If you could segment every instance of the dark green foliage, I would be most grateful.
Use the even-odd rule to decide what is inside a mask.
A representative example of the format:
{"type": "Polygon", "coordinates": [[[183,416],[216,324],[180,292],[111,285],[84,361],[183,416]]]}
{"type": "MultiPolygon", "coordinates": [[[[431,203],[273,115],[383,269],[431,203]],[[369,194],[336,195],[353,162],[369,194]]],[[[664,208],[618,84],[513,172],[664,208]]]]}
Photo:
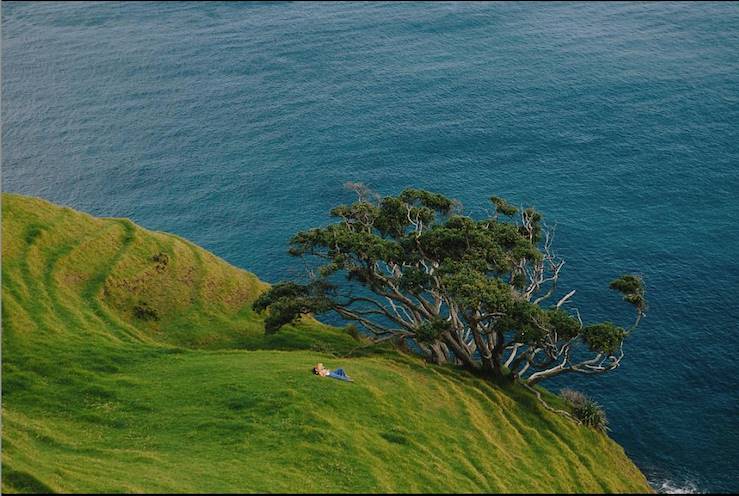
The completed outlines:
{"type": "Polygon", "coordinates": [[[490,201],[496,206],[496,212],[502,215],[508,216],[510,217],[516,214],[517,209],[501,198],[496,196],[491,196],[490,201]]]}
{"type": "Polygon", "coordinates": [[[449,330],[451,326],[449,322],[438,317],[423,322],[419,327],[416,334],[416,337],[419,342],[426,343],[432,343],[438,340],[440,334],[449,330]]]}
{"type": "Polygon", "coordinates": [[[602,322],[604,323],[595,324],[587,326],[582,329],[582,335],[590,350],[601,353],[611,354],[617,351],[621,345],[626,335],[626,330],[610,322],[602,322]]]}
{"type": "Polygon", "coordinates": [[[380,214],[376,220],[374,227],[378,230],[381,235],[385,236],[400,237],[405,231],[410,224],[408,217],[408,212],[403,201],[398,198],[386,197],[380,202],[380,214]]]}
{"type": "Polygon", "coordinates": [[[641,277],[634,275],[624,275],[619,278],[612,281],[609,286],[610,288],[620,292],[624,295],[624,300],[636,307],[639,313],[643,314],[646,310],[645,287],[641,277]]]}
{"type": "Polygon", "coordinates": [[[443,279],[446,288],[451,295],[465,307],[474,308],[478,307],[487,312],[507,311],[513,304],[513,296],[509,286],[498,278],[489,278],[479,271],[474,270],[465,264],[456,264],[448,263],[444,269],[443,279]]]}
{"type": "Polygon", "coordinates": [[[548,335],[548,325],[546,313],[538,306],[525,301],[517,301],[509,314],[512,329],[518,329],[518,335],[519,341],[528,344],[534,344],[541,343],[544,338],[548,335]]]}
{"type": "Polygon", "coordinates": [[[524,300],[512,300],[510,306],[505,308],[505,314],[496,321],[495,328],[500,332],[512,331],[516,333],[516,337],[517,341],[527,344],[534,345],[542,342],[549,334],[551,327],[548,313],[541,309],[539,306],[524,300]]]}
{"type": "Polygon", "coordinates": [[[419,204],[433,211],[438,211],[441,213],[446,214],[450,212],[458,203],[440,194],[430,192],[423,190],[409,188],[403,191],[399,196],[399,200],[408,204],[419,204]]]}
{"type": "Polygon", "coordinates": [[[286,299],[275,302],[271,307],[270,312],[265,319],[265,333],[272,334],[276,332],[283,326],[293,322],[304,313],[309,313],[311,309],[302,305],[300,301],[293,301],[286,299]]]}
{"type": "Polygon", "coordinates": [[[617,290],[623,293],[635,293],[643,291],[643,284],[641,280],[638,276],[630,275],[624,275],[612,281],[609,285],[611,289],[617,290]]]}
{"type": "Polygon", "coordinates": [[[265,330],[267,334],[275,333],[283,326],[297,320],[301,315],[311,313],[321,313],[330,309],[331,303],[327,296],[331,286],[327,284],[319,281],[308,285],[301,285],[290,282],[279,283],[260,295],[251,306],[256,310],[263,311],[269,308],[269,313],[265,320],[265,330]]]}
{"type": "Polygon", "coordinates": [[[573,415],[584,424],[604,433],[608,428],[608,421],[604,409],[599,404],[582,393],[569,389],[563,389],[559,394],[572,408],[573,415]]]}
{"type": "Polygon", "coordinates": [[[285,298],[295,299],[305,297],[307,294],[307,287],[290,282],[286,282],[277,284],[271,287],[270,290],[263,293],[258,297],[252,305],[253,308],[258,311],[262,311],[279,300],[285,298]]]}
{"type": "Polygon", "coordinates": [[[378,217],[379,209],[375,206],[366,202],[358,202],[351,205],[341,205],[331,210],[331,216],[342,217],[346,222],[365,225],[370,224],[378,217]]]}
{"type": "Polygon", "coordinates": [[[578,320],[564,310],[555,308],[548,311],[547,315],[549,323],[554,330],[558,333],[559,337],[565,339],[569,339],[577,335],[580,331],[580,324],[578,320]]]}
{"type": "Polygon", "coordinates": [[[431,277],[422,270],[412,268],[405,271],[400,278],[400,287],[405,290],[421,292],[425,288],[430,287],[431,281],[431,277]]]}

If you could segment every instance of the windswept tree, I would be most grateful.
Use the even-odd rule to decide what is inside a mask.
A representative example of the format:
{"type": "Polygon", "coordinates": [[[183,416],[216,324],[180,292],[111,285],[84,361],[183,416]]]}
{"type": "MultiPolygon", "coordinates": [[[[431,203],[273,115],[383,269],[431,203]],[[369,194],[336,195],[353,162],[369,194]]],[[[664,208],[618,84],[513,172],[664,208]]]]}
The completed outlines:
{"type": "Polygon", "coordinates": [[[327,226],[297,233],[291,240],[290,254],[312,260],[309,283],[289,282],[277,284],[260,296],[253,306],[258,311],[268,310],[265,332],[272,333],[304,314],[333,312],[362,326],[373,340],[407,339],[433,363],[451,362],[485,375],[518,377],[529,385],[565,373],[599,374],[618,368],[624,355],[623,343],[645,314],[646,304],[643,281],[636,275],[623,275],[610,283],[610,288],[622,294],[624,300],[636,309],[635,322],[626,328],[610,322],[584,324],[578,311],[568,308],[575,291],[562,291],[557,285],[564,262],[552,252],[553,231],[543,225],[541,214],[532,208],[518,209],[499,197],[493,197],[489,215],[479,220],[463,215],[459,203],[442,195],[418,189],[407,189],[399,195],[381,198],[360,185],[352,185],[359,198],[354,204],[337,206],[330,213],[337,221],[327,226]]]}

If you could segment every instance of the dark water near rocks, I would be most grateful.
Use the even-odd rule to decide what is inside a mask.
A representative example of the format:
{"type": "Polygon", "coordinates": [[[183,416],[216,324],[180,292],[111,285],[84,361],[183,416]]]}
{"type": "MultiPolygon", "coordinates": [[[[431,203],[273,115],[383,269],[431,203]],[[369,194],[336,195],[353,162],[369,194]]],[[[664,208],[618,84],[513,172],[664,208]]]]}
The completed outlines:
{"type": "Polygon", "coordinates": [[[704,491],[739,491],[739,309],[739,225],[739,4],[318,4],[39,4],[2,4],[2,190],[41,196],[97,215],[128,216],[148,228],[176,232],[272,282],[298,274],[301,266],[286,255],[286,242],[295,231],[325,222],[331,206],[352,199],[341,183],[359,180],[388,195],[410,185],[436,190],[461,199],[471,214],[480,213],[491,193],[536,206],[558,227],[558,252],[568,260],[563,285],[578,289],[576,304],[590,318],[627,317],[605,283],[624,270],[643,273],[652,305],[646,321],[626,347],[627,356],[619,372],[593,380],[566,382],[588,392],[608,408],[612,433],[657,487],[704,491]]]}

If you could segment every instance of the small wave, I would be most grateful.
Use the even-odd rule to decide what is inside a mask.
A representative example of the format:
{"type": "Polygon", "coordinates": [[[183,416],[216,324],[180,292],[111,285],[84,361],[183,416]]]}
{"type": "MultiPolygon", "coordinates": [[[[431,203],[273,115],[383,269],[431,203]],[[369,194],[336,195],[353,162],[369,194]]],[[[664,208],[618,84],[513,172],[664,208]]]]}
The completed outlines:
{"type": "Polygon", "coordinates": [[[679,484],[669,480],[665,480],[660,482],[655,482],[649,481],[657,493],[664,494],[700,494],[701,492],[695,483],[687,481],[679,484]]]}

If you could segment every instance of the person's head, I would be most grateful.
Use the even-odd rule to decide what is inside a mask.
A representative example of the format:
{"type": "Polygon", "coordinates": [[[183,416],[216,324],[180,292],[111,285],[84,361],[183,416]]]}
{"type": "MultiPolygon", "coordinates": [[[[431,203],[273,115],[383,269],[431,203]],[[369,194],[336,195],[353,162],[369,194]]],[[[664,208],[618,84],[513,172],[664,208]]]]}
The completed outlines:
{"type": "Polygon", "coordinates": [[[316,375],[322,376],[323,377],[328,375],[329,374],[329,370],[325,368],[323,364],[322,363],[318,363],[314,368],[313,366],[313,373],[316,375]]]}

